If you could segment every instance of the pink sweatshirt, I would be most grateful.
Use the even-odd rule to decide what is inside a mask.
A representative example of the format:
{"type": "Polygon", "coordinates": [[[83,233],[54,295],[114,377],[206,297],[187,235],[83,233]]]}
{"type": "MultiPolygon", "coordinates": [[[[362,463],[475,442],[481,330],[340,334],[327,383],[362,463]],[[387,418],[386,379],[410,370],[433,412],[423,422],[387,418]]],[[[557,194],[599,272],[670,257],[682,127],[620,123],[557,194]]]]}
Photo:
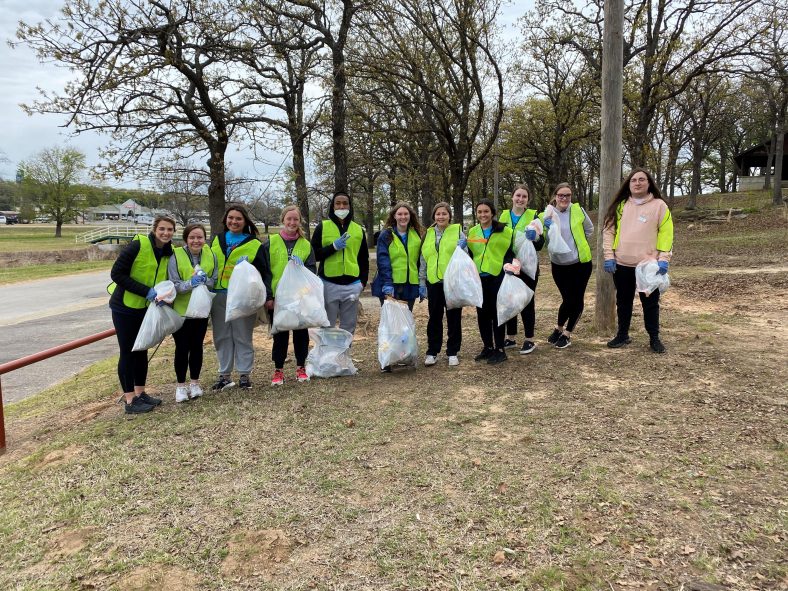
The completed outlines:
{"type": "Polygon", "coordinates": [[[605,260],[615,259],[617,264],[630,267],[635,267],[643,260],[651,258],[670,262],[672,251],[662,252],[656,250],[657,235],[660,224],[668,210],[667,204],[662,199],[655,199],[650,193],[639,206],[631,197],[626,200],[619,223],[619,240],[617,250],[613,250],[616,229],[612,226],[605,227],[603,233],[603,245],[605,260]]]}

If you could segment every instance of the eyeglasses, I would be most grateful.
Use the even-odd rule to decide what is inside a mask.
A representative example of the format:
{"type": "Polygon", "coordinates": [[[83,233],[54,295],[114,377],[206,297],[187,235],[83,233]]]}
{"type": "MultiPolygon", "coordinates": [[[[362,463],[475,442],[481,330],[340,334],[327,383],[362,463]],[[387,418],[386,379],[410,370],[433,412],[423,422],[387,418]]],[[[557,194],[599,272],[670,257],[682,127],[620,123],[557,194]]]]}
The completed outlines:
{"type": "Polygon", "coordinates": [[[556,197],[560,198],[564,198],[566,199],[571,198],[571,193],[569,194],[556,194],[556,197]]]}

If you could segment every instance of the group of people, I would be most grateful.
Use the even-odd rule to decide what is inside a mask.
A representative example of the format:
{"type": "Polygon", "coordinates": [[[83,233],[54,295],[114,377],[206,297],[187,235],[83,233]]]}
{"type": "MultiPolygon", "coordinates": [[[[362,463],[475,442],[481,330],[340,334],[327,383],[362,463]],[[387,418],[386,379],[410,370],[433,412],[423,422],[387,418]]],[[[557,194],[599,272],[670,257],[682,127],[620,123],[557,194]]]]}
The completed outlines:
{"type": "MultiPolygon", "coordinates": [[[[158,216],[149,235],[137,235],[113,264],[110,306],[120,349],[118,371],[128,414],[150,412],[162,401],[145,393],[148,361],[147,351],[131,351],[148,305],[159,303],[153,286],[166,278],[174,282],[177,295],[172,307],[183,316],[193,289],[204,284],[215,294],[210,315],[219,369],[215,392],[235,386],[234,371],[238,374],[237,387],[250,388],[255,349],[252,340],[257,314],[225,322],[228,287],[236,264],[246,260],[258,270],[266,287],[265,308],[272,322],[277,287],[288,261],[305,266],[322,278],[326,312],[330,325],[355,332],[359,297],[369,279],[369,253],[364,228],[353,220],[352,200],[346,192],[337,192],[330,201],[327,218],[315,228],[311,241],[306,239],[299,209],[293,205],[283,208],[280,231],[264,243],[244,206],[231,204],[223,217],[223,231],[214,236],[209,247],[205,227],[195,223],[183,228],[183,246],[173,247],[174,219],[158,216]]],[[[592,269],[590,239],[594,227],[586,211],[574,201],[570,184],[560,183],[553,192],[550,207],[541,213],[529,208],[530,194],[526,185],[518,185],[511,196],[512,207],[498,213],[492,201],[483,198],[475,205],[476,223],[466,234],[460,224],[452,223],[452,209],[446,201],[436,204],[431,211],[432,224],[424,231],[412,206],[400,202],[392,208],[376,242],[377,272],[371,287],[374,296],[402,301],[412,310],[416,300],[428,302],[426,367],[436,365],[443,344],[446,319],[446,355],[449,367],[459,365],[462,308],[447,309],[443,283],[447,265],[458,246],[472,257],[480,276],[484,302],[475,310],[483,347],[474,360],[494,365],[507,360],[506,349],[516,347],[517,316],[499,326],[496,312],[497,294],[506,274],[514,275],[536,292],[540,269],[532,277],[525,273],[515,255],[515,236],[521,231],[538,252],[548,243],[551,225],[567,245],[560,253],[550,252],[551,273],[561,296],[556,325],[546,342],[559,349],[567,348],[583,311],[585,293],[592,269]]],[[[657,259],[660,273],[667,273],[672,252],[673,230],[671,215],[650,173],[636,168],[622,184],[604,218],[604,269],[612,273],[617,292],[618,332],[607,346],[617,349],[630,343],[629,331],[635,292],[635,268],[642,260],[657,259]]],[[[199,382],[208,318],[187,318],[175,335],[176,402],[183,402],[204,394],[199,382]]],[[[652,351],[666,352],[659,336],[659,290],[640,296],[652,351]]],[[[273,335],[272,360],[275,365],[271,385],[283,385],[290,331],[273,335]]],[[[308,331],[292,330],[297,382],[309,381],[305,366],[308,349],[308,331]]],[[[535,351],[535,296],[521,312],[524,334],[520,355],[535,351]]]]}

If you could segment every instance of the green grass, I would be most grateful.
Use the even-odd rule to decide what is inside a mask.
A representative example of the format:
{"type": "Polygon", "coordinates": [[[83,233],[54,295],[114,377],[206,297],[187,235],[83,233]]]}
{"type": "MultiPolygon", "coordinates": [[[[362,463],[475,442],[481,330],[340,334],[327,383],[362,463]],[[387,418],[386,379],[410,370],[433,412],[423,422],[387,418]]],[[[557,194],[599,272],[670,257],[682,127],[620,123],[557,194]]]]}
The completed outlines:
{"type": "Polygon", "coordinates": [[[0,285],[8,284],[28,280],[32,278],[38,279],[76,273],[106,269],[109,270],[114,262],[110,260],[103,260],[101,261],[84,261],[64,263],[55,263],[31,266],[13,267],[7,267],[0,270],[0,285]]]}
{"type": "Polygon", "coordinates": [[[29,225],[17,224],[9,226],[0,226],[0,254],[8,253],[84,249],[86,244],[75,242],[75,236],[99,227],[91,225],[65,225],[62,229],[62,237],[55,238],[55,225],[29,225]]]}

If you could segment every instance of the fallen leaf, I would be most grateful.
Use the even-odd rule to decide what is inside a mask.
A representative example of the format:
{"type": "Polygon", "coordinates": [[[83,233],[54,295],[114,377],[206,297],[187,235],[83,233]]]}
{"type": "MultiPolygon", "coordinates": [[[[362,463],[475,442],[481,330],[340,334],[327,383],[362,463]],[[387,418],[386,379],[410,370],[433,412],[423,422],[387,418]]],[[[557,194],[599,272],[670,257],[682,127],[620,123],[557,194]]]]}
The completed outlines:
{"type": "Polygon", "coordinates": [[[479,458],[475,458],[471,460],[471,462],[473,465],[473,466],[477,467],[481,466],[481,461],[479,458]]]}
{"type": "Polygon", "coordinates": [[[495,554],[493,558],[493,562],[496,564],[501,564],[505,562],[505,552],[501,550],[500,550],[495,553],[495,554]]]}
{"type": "Polygon", "coordinates": [[[352,419],[347,419],[344,421],[344,425],[348,428],[351,428],[355,426],[355,421],[352,419]]]}
{"type": "Polygon", "coordinates": [[[684,545],[681,552],[684,555],[688,555],[692,554],[696,552],[696,548],[693,547],[689,545],[684,545]]]}
{"type": "Polygon", "coordinates": [[[591,539],[593,545],[599,545],[603,544],[606,540],[607,539],[603,536],[599,535],[593,535],[591,539]]]}
{"type": "Polygon", "coordinates": [[[502,482],[497,486],[498,493],[502,494],[506,492],[508,490],[508,486],[506,483],[502,482]]]}

